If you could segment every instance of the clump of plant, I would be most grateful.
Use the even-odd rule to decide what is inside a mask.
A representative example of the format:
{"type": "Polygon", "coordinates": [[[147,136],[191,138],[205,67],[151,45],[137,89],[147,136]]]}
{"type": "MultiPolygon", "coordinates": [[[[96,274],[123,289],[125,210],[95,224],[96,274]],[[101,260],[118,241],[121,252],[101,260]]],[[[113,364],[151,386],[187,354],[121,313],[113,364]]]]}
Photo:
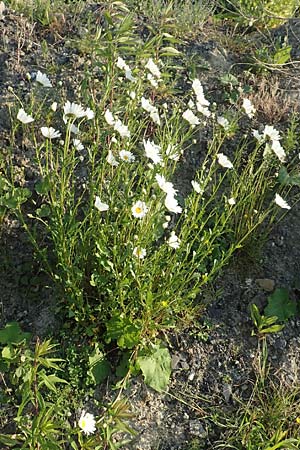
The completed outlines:
{"type": "MultiPolygon", "coordinates": [[[[246,116],[250,126],[256,111],[246,94],[224,117],[212,108],[199,79],[195,77],[188,82],[193,86],[175,97],[178,80],[172,64],[178,53],[177,48],[166,47],[166,35],[144,41],[133,39],[134,30],[129,17],[107,12],[105,26],[92,38],[93,70],[89,67],[82,87],[84,104],[64,98],[64,90],[54,86],[48,76],[38,71],[32,81],[39,95],[32,95],[30,104],[24,105],[19,98],[20,106],[14,113],[16,136],[19,126],[24,128],[35,149],[35,162],[39,177],[25,210],[19,202],[14,211],[28,234],[44,266],[60,289],[60,309],[71,327],[71,322],[76,323],[77,331],[105,344],[116,343],[120,349],[140,349],[139,357],[161,360],[166,349],[157,341],[161,332],[190,321],[202,307],[196,300],[203,287],[216,276],[233,255],[260,226],[265,221],[272,221],[280,208],[288,210],[291,205],[284,199],[291,188],[278,186],[277,173],[288,158],[288,148],[284,149],[280,142],[281,136],[274,126],[266,125],[240,140],[229,153],[228,146],[238,130],[240,118],[246,116]],[[212,131],[200,164],[191,178],[189,192],[185,197],[178,191],[174,177],[192,145],[197,146],[197,135],[207,129],[212,131]],[[45,101],[37,103],[36,97],[42,98],[44,92],[45,101]]],[[[140,368],[145,367],[145,359],[140,359],[140,368]]]]}
{"type": "Polygon", "coordinates": [[[245,25],[253,26],[260,28],[270,28],[278,26],[285,22],[290,18],[293,18],[299,5],[297,0],[242,0],[238,1],[234,0],[230,1],[221,2],[222,6],[225,7],[225,11],[231,12],[231,16],[245,25]]]}
{"type": "MultiPolygon", "coordinates": [[[[100,414],[96,415],[82,409],[82,398],[77,399],[77,406],[73,395],[73,403],[69,399],[70,391],[58,387],[68,385],[67,381],[61,377],[63,360],[54,356],[58,346],[49,340],[41,341],[37,338],[35,345],[31,345],[30,334],[22,331],[16,321],[8,324],[0,332],[1,403],[6,413],[5,418],[1,416],[0,441],[7,448],[13,448],[35,450],[62,450],[70,447],[75,450],[108,448],[115,449],[115,434],[121,432],[129,434],[135,433],[125,424],[130,416],[127,403],[118,396],[112,404],[105,407],[98,408],[100,414]],[[79,415],[77,409],[82,410],[79,415]]],[[[127,442],[119,440],[119,446],[127,442]]]]}

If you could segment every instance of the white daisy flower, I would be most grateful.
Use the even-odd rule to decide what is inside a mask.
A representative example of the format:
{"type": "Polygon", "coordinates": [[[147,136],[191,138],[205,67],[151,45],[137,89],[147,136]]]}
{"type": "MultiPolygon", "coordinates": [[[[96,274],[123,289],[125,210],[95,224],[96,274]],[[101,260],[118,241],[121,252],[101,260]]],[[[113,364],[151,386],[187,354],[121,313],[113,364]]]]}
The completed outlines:
{"type": "Polygon", "coordinates": [[[146,249],[142,248],[138,246],[139,247],[135,247],[133,251],[133,254],[136,258],[141,259],[145,258],[146,254],[146,249]]]}
{"type": "Polygon", "coordinates": [[[64,106],[63,111],[64,109],[64,116],[67,117],[77,118],[81,118],[86,116],[86,112],[83,107],[79,104],[68,101],[67,101],[64,106]]]}
{"type": "Polygon", "coordinates": [[[290,210],[291,208],[288,204],[280,195],[276,193],[275,198],[274,200],[277,205],[281,208],[290,210]]]}
{"type": "Polygon", "coordinates": [[[264,138],[263,134],[260,134],[258,130],[254,129],[252,129],[252,133],[255,139],[257,139],[257,140],[260,144],[263,140],[264,142],[264,138]]]}
{"type": "Polygon", "coordinates": [[[280,135],[278,130],[277,130],[272,126],[266,125],[263,132],[263,136],[264,138],[268,137],[271,140],[276,141],[280,140],[280,135]]]}
{"type": "Polygon", "coordinates": [[[218,160],[218,162],[222,167],[226,168],[231,169],[233,168],[233,165],[226,155],[222,154],[224,153],[221,153],[217,154],[218,160]]]}
{"type": "Polygon", "coordinates": [[[125,125],[118,119],[115,123],[114,126],[114,130],[118,132],[123,139],[125,137],[130,138],[131,133],[126,125],[125,125]]]}
{"type": "Polygon", "coordinates": [[[49,79],[46,74],[44,74],[39,71],[38,71],[36,75],[36,81],[42,85],[44,87],[52,87],[52,85],[49,79]]]}
{"type": "Polygon", "coordinates": [[[235,198],[232,197],[228,199],[228,203],[231,207],[232,206],[236,204],[236,202],[235,198]]]}
{"type": "Polygon", "coordinates": [[[164,176],[156,173],[155,178],[161,190],[164,192],[168,195],[172,195],[173,197],[176,193],[176,191],[174,188],[173,183],[169,182],[167,182],[164,176]]]}
{"type": "Polygon", "coordinates": [[[130,98],[133,100],[135,100],[136,96],[136,92],[135,91],[131,91],[129,94],[130,98]]]}
{"type": "Polygon", "coordinates": [[[211,112],[207,107],[202,105],[201,103],[197,102],[197,110],[206,117],[210,117],[211,116],[211,112]]]}
{"type": "Polygon", "coordinates": [[[252,103],[249,99],[245,98],[244,97],[242,107],[245,111],[249,118],[253,118],[256,111],[252,103]]]}
{"type": "Polygon", "coordinates": [[[106,161],[112,166],[116,167],[120,164],[119,163],[115,158],[111,150],[110,149],[106,158],[106,161]]]}
{"type": "Polygon", "coordinates": [[[169,211],[175,213],[181,213],[182,211],[182,209],[178,203],[176,198],[173,196],[175,195],[167,194],[165,201],[165,206],[168,210],[169,211]]]}
{"type": "Polygon", "coordinates": [[[92,434],[96,431],[96,422],[94,417],[93,414],[82,411],[82,413],[78,423],[79,428],[87,435],[92,434]]]}
{"type": "Polygon", "coordinates": [[[159,125],[160,125],[160,119],[157,107],[151,104],[149,100],[142,97],[141,100],[141,105],[143,109],[149,113],[152,120],[159,125]]]}
{"type": "Polygon", "coordinates": [[[61,136],[61,132],[60,132],[56,130],[52,127],[41,127],[41,130],[42,134],[45,138],[52,139],[59,138],[61,136]]]}
{"type": "Polygon", "coordinates": [[[125,71],[125,77],[129,80],[133,82],[135,81],[135,79],[132,75],[132,72],[130,68],[126,63],[123,58],[119,57],[118,58],[116,64],[118,68],[125,71]]]}
{"type": "Polygon", "coordinates": [[[142,219],[147,213],[148,212],[148,208],[145,202],[139,200],[131,207],[132,215],[136,218],[142,219]]]}
{"type": "Polygon", "coordinates": [[[119,69],[124,70],[128,67],[124,59],[120,57],[118,57],[117,60],[116,65],[119,69]]]}
{"type": "Polygon", "coordinates": [[[181,242],[177,235],[176,235],[174,231],[172,231],[170,236],[167,242],[170,247],[174,249],[178,249],[180,246],[180,242],[181,242]]]}
{"type": "Polygon", "coordinates": [[[125,71],[125,78],[132,82],[134,82],[137,80],[133,77],[131,69],[129,69],[125,71]]]}
{"type": "Polygon", "coordinates": [[[203,193],[203,190],[202,190],[200,185],[197,181],[193,180],[191,182],[193,188],[196,193],[201,194],[203,193]]]}
{"type": "Polygon", "coordinates": [[[109,109],[108,108],[105,112],[104,117],[106,121],[108,124],[109,125],[113,126],[115,124],[115,120],[113,115],[109,109]]]}
{"type": "Polygon", "coordinates": [[[125,161],[130,163],[135,161],[135,157],[132,152],[126,150],[122,150],[119,152],[119,156],[121,160],[125,161]]]}
{"type": "Polygon", "coordinates": [[[160,146],[157,145],[152,142],[148,139],[147,141],[143,140],[146,156],[153,161],[154,164],[158,164],[161,163],[162,159],[160,153],[161,149],[160,146]]]}
{"type": "Polygon", "coordinates": [[[187,109],[182,115],[182,116],[185,120],[189,122],[192,127],[196,127],[195,126],[200,124],[199,118],[195,115],[191,109],[187,109]]]}
{"type": "Polygon", "coordinates": [[[271,145],[271,147],[274,152],[280,161],[283,163],[285,162],[286,156],[285,152],[279,141],[273,141],[271,145]]]}
{"type": "Polygon", "coordinates": [[[54,112],[56,112],[57,108],[57,102],[53,102],[50,107],[50,109],[54,112]]]}
{"type": "Polygon", "coordinates": [[[154,62],[152,58],[149,58],[149,59],[146,65],[145,64],[145,68],[149,70],[152,74],[154,76],[159,79],[161,78],[161,73],[158,67],[154,62]]]}
{"type": "Polygon", "coordinates": [[[158,79],[157,81],[151,73],[148,73],[147,76],[147,78],[151,85],[156,88],[158,87],[158,79]]]}
{"type": "Polygon", "coordinates": [[[109,205],[105,203],[104,203],[101,201],[99,196],[96,196],[95,198],[95,202],[94,204],[95,208],[99,210],[101,212],[107,211],[109,209],[109,205]]]}
{"type": "Polygon", "coordinates": [[[85,113],[85,117],[86,115],[87,120],[91,120],[95,117],[94,110],[93,112],[90,108],[86,108],[85,113]]]}
{"type": "Polygon", "coordinates": [[[205,99],[202,85],[199,79],[194,79],[192,85],[192,87],[194,91],[197,98],[197,102],[203,106],[209,106],[210,104],[210,102],[209,101],[205,99]]]}
{"type": "Polygon", "coordinates": [[[17,115],[17,119],[23,123],[23,124],[27,124],[33,122],[34,120],[34,118],[30,115],[25,112],[23,108],[20,108],[17,115]]]}
{"type": "Polygon", "coordinates": [[[221,126],[227,131],[228,130],[230,126],[229,127],[229,122],[226,118],[222,116],[218,116],[217,119],[217,123],[221,126]]]}
{"type": "Polygon", "coordinates": [[[82,151],[84,148],[84,147],[80,140],[78,139],[73,139],[73,144],[76,150],[78,151],[82,151]]]}

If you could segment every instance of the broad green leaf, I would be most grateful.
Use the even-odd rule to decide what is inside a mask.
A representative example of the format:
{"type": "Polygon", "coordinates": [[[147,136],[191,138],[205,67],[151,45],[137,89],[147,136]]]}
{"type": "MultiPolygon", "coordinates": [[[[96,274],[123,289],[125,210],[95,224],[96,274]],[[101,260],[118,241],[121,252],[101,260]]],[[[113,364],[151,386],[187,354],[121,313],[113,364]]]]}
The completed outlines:
{"type": "Polygon", "coordinates": [[[109,362],[105,359],[105,355],[104,354],[99,348],[98,342],[97,344],[96,342],[94,352],[89,356],[89,366],[88,373],[91,377],[94,383],[99,384],[104,380],[106,379],[110,372],[110,366],[109,362]]]}
{"type": "Polygon", "coordinates": [[[127,348],[129,349],[135,347],[139,343],[140,339],[140,325],[138,321],[133,322],[130,318],[120,315],[118,316],[114,316],[108,321],[106,325],[107,329],[105,338],[107,343],[109,343],[113,340],[117,340],[118,346],[121,348],[127,348]]]}
{"type": "Polygon", "coordinates": [[[168,349],[158,346],[154,346],[154,347],[149,355],[141,356],[137,357],[137,362],[143,374],[145,381],[145,383],[151,387],[155,390],[159,392],[163,392],[167,388],[169,381],[171,373],[171,358],[168,349]]]}
{"type": "Polygon", "coordinates": [[[45,177],[45,178],[39,181],[35,184],[35,189],[37,193],[37,194],[42,195],[46,194],[50,191],[51,187],[51,183],[50,182],[49,177],[45,177]]]}
{"type": "Polygon", "coordinates": [[[4,329],[0,330],[0,342],[1,344],[5,344],[14,343],[14,344],[22,342],[24,340],[28,341],[31,337],[31,333],[25,332],[23,332],[20,328],[18,323],[16,322],[11,322],[6,325],[4,329]]]}
{"type": "Polygon", "coordinates": [[[278,180],[280,184],[285,185],[295,185],[300,186],[300,174],[289,175],[286,168],[283,166],[282,166],[279,171],[278,176],[278,180]]]}
{"type": "Polygon", "coordinates": [[[297,307],[296,302],[289,298],[289,293],[288,289],[284,288],[278,288],[268,299],[268,304],[264,311],[265,315],[269,317],[273,316],[277,316],[279,321],[286,321],[291,317],[295,316],[297,307]]]}

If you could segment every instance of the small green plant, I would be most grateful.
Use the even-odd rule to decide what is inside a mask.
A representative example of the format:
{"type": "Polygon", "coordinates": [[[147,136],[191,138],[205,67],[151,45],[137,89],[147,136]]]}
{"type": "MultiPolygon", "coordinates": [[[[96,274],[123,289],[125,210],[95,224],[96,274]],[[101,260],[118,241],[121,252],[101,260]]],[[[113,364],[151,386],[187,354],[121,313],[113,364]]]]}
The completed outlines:
{"type": "MultiPolygon", "coordinates": [[[[63,360],[53,355],[57,350],[57,345],[48,340],[41,342],[38,338],[32,350],[30,340],[30,333],[23,332],[15,321],[7,324],[5,328],[0,331],[0,347],[1,351],[0,364],[2,389],[1,394],[1,403],[10,413],[4,420],[4,426],[8,425],[15,430],[11,434],[0,432],[0,443],[9,448],[24,450],[62,450],[70,447],[75,450],[99,449],[108,448],[114,450],[126,443],[129,439],[121,440],[116,445],[115,436],[121,432],[131,436],[135,432],[126,424],[131,415],[127,403],[119,396],[109,405],[101,406],[101,413],[97,419],[91,414],[83,410],[79,419],[75,421],[75,426],[71,425],[70,418],[75,413],[72,408],[76,407],[76,399],[70,402],[70,392],[67,385],[67,381],[59,376],[63,369],[63,360]],[[66,385],[66,392],[60,387],[66,385]]],[[[90,369],[89,375],[96,383],[100,383],[98,360],[94,351],[89,359],[90,369]]],[[[81,399],[77,397],[77,402],[81,403],[81,399]]]]}

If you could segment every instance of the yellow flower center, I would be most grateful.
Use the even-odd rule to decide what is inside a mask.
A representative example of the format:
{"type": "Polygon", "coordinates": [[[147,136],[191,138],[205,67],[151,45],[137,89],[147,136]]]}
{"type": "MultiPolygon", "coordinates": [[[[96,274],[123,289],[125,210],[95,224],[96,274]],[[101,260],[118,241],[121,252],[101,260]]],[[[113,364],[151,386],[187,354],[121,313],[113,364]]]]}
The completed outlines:
{"type": "Polygon", "coordinates": [[[137,214],[141,214],[142,212],[142,208],[138,207],[136,207],[136,212],[137,214]]]}

